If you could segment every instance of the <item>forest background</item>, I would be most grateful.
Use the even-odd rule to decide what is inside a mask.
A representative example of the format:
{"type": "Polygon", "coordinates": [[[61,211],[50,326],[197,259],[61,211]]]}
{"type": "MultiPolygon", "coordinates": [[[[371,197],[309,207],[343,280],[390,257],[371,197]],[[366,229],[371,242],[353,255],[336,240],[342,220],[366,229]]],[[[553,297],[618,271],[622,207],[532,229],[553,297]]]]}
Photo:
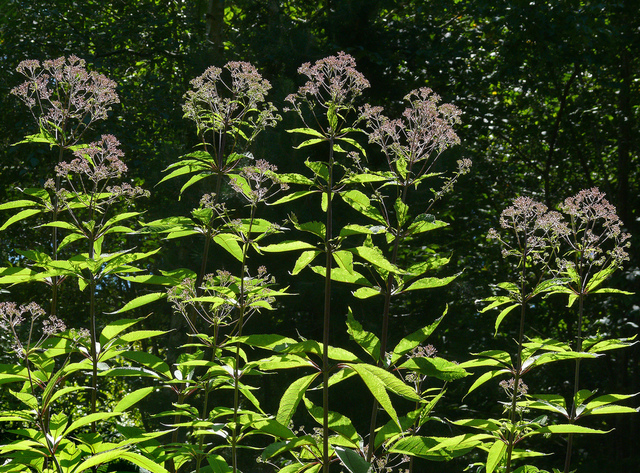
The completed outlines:
{"type": "MultiPolygon", "coordinates": [[[[153,197],[144,203],[147,220],[186,213],[197,204],[197,193],[177,198],[181,183],[172,180],[156,187],[165,168],[197,145],[197,139],[181,108],[190,81],[210,66],[237,60],[252,62],[273,86],[269,99],[281,108],[285,97],[299,86],[298,66],[344,50],[355,58],[359,69],[371,83],[366,100],[396,112],[402,111],[401,98],[412,89],[428,86],[462,110],[461,144],[446,153],[445,167],[464,157],[473,160],[473,169],[436,211],[451,226],[431,244],[452,255],[449,274],[465,271],[454,283],[442,289],[414,295],[395,311],[407,316],[398,319],[396,339],[438,317],[447,302],[450,310],[431,342],[450,359],[461,361],[493,344],[493,316],[479,313],[476,301],[488,296],[488,289],[506,270],[497,247],[485,239],[489,228],[498,227],[500,213],[517,195],[531,195],[551,208],[580,189],[597,186],[607,194],[632,237],[630,259],[610,285],[637,295],[592,302],[587,324],[615,338],[637,335],[640,322],[640,240],[640,181],[638,148],[640,101],[640,4],[637,0],[528,2],[379,0],[317,1],[236,0],[42,1],[0,0],[0,202],[16,199],[16,188],[45,181],[52,157],[46,147],[34,145],[11,146],[36,129],[22,105],[8,92],[24,79],[14,71],[21,60],[78,55],[90,66],[118,83],[119,102],[105,127],[121,141],[132,182],[151,190],[153,197]]],[[[639,464],[640,427],[635,416],[610,416],[603,425],[616,431],[603,438],[581,438],[579,447],[588,471],[607,471],[605,466],[639,464]]],[[[299,277],[291,291],[302,295],[287,301],[288,311],[269,312],[255,321],[252,329],[321,339],[321,317],[313,310],[323,304],[313,274],[299,277]]],[[[640,388],[640,348],[636,345],[591,363],[584,376],[590,386],[613,392],[634,394],[640,388]]],[[[295,127],[294,119],[285,115],[280,131],[263,134],[252,150],[256,158],[266,158],[285,172],[298,172],[304,167],[301,152],[294,152],[295,138],[281,130],[295,127]]],[[[199,268],[201,256],[197,247],[179,240],[149,261],[149,268],[199,268]]],[[[175,331],[156,349],[168,351],[181,342],[182,321],[172,314],[167,303],[140,312],[154,314],[144,323],[175,331]]],[[[549,300],[537,315],[551,337],[573,331],[563,302],[549,300]]],[[[3,233],[0,242],[0,260],[4,267],[27,242],[27,227],[14,225],[3,233]]],[[[121,281],[109,288],[100,310],[106,313],[141,294],[141,287],[121,281]]],[[[267,265],[278,281],[285,281],[296,259],[278,258],[267,265]]],[[[456,409],[468,385],[452,387],[445,402],[456,409]]],[[[24,285],[11,290],[11,299],[33,300],[30,287],[24,285]]],[[[82,317],[83,310],[72,294],[65,295],[67,312],[82,317]]],[[[334,309],[338,317],[345,317],[349,290],[345,288],[334,309]]],[[[563,379],[572,376],[560,368],[550,392],[561,392],[563,379]]],[[[336,328],[334,345],[349,335],[336,328]]],[[[486,391],[486,410],[494,408],[491,392],[486,391]]],[[[286,218],[275,208],[272,220],[286,218]]],[[[367,317],[364,305],[357,317],[367,317]]]]}

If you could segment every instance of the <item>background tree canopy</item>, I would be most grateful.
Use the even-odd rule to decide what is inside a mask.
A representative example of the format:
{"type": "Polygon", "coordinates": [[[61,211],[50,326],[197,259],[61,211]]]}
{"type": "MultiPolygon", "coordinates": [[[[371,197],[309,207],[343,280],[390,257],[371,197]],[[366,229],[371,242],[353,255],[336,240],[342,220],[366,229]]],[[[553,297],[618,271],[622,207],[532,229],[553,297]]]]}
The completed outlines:
{"type": "MultiPolygon", "coordinates": [[[[640,101],[640,1],[632,0],[598,2],[571,0],[548,2],[513,1],[329,0],[226,0],[60,0],[40,1],[0,0],[0,201],[15,197],[15,187],[42,183],[56,157],[41,146],[11,146],[34,129],[22,105],[8,92],[23,80],[14,70],[21,60],[77,55],[87,61],[89,69],[99,71],[117,82],[121,102],[91,140],[108,130],[123,143],[131,181],[152,190],[153,197],[147,205],[147,220],[186,213],[197,204],[194,194],[177,199],[181,182],[172,181],[153,187],[162,179],[162,170],[198,144],[191,125],[182,118],[182,100],[191,80],[210,66],[233,60],[251,61],[273,85],[269,98],[282,109],[284,98],[298,87],[298,66],[341,51],[351,54],[372,86],[366,101],[400,113],[405,93],[426,85],[463,110],[463,125],[457,130],[463,144],[451,151],[442,167],[453,166],[461,156],[473,159],[474,169],[438,211],[452,226],[437,244],[453,256],[450,272],[465,271],[455,284],[427,296],[417,295],[402,307],[404,332],[391,335],[398,339],[433,316],[428,308],[450,303],[449,315],[440,330],[439,350],[458,360],[486,345],[492,334],[492,318],[477,311],[474,301],[486,296],[504,268],[496,248],[486,243],[487,229],[497,226],[500,213],[516,195],[530,195],[552,208],[581,189],[596,186],[608,195],[632,237],[631,259],[612,285],[638,294],[591,306],[587,322],[602,332],[625,338],[637,334],[640,323],[640,156],[638,151],[640,101]]],[[[637,465],[640,428],[634,416],[603,421],[617,431],[603,439],[581,439],[581,448],[596,445],[586,456],[594,472],[605,463],[604,451],[613,452],[619,464],[637,465]]],[[[607,363],[594,363],[586,374],[592,386],[610,387],[617,392],[632,393],[640,390],[640,348],[636,345],[611,356],[622,369],[612,370],[607,363]]],[[[256,157],[265,157],[286,172],[298,172],[303,166],[299,153],[292,152],[292,137],[282,131],[263,135],[254,148],[256,157]]],[[[310,311],[309,301],[300,300],[289,312],[262,322],[318,339],[321,326],[310,311]]],[[[200,253],[184,242],[150,260],[148,268],[199,267],[200,253]]],[[[569,337],[577,329],[562,304],[549,301],[539,313],[549,331],[543,335],[569,337]]],[[[0,245],[1,265],[10,264],[24,243],[24,230],[17,226],[4,233],[0,245]]],[[[118,283],[102,311],[119,306],[118,298],[131,299],[139,289],[118,283]]],[[[280,261],[273,274],[283,281],[295,261],[280,261]]],[[[179,326],[167,309],[157,309],[166,328],[179,326]]],[[[311,277],[293,290],[303,294],[312,282],[311,277]]],[[[295,126],[294,117],[285,116],[282,130],[295,126]]],[[[406,253],[422,251],[419,240],[406,253]]],[[[571,376],[569,368],[554,379],[571,376]]],[[[370,156],[372,168],[381,156],[370,156]]],[[[346,305],[335,310],[346,314],[346,305]]]]}

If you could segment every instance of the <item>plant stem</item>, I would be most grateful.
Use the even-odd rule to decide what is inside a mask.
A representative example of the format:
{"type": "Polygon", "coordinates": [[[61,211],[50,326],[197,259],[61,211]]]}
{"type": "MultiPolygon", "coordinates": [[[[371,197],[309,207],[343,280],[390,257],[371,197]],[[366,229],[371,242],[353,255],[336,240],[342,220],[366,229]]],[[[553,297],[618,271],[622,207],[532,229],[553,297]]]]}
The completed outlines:
{"type": "Polygon", "coordinates": [[[327,203],[325,247],[326,256],[325,269],[324,305],[323,330],[323,356],[322,361],[323,383],[323,473],[329,473],[329,397],[328,393],[329,367],[328,351],[329,347],[330,316],[331,312],[331,272],[333,256],[332,229],[332,204],[333,182],[333,151],[334,137],[332,133],[329,138],[329,167],[328,180],[326,189],[327,203]]]}
{"type": "MultiPolygon", "coordinates": [[[[394,278],[392,272],[387,275],[385,298],[383,308],[383,321],[380,342],[380,358],[378,362],[378,366],[383,367],[384,365],[386,349],[388,341],[388,336],[390,309],[394,278]]],[[[374,397],[370,422],[369,437],[369,442],[366,459],[369,463],[373,457],[375,446],[375,435],[377,416],[379,405],[378,401],[374,397]]],[[[396,266],[398,256],[398,252],[401,242],[404,238],[402,234],[403,227],[397,218],[397,223],[395,233],[394,245],[390,262],[396,266]]],[[[400,198],[404,205],[407,199],[408,187],[405,181],[400,198]]],[[[410,162],[407,176],[411,175],[413,162],[410,162]]]]}
{"type": "Polygon", "coordinates": [[[527,240],[525,235],[523,242],[523,248],[522,252],[523,256],[520,286],[521,310],[517,352],[516,358],[514,378],[514,384],[511,401],[510,412],[510,422],[511,424],[507,449],[507,454],[506,473],[511,473],[511,468],[512,453],[515,444],[516,430],[516,423],[517,401],[519,390],[519,384],[521,379],[522,359],[522,351],[524,334],[526,307],[526,273],[527,267],[526,263],[527,253],[527,240]]]}
{"type": "MultiPolygon", "coordinates": [[[[571,423],[575,422],[577,409],[576,402],[577,394],[579,391],[580,363],[581,359],[577,357],[574,372],[574,385],[572,406],[569,419],[571,423]]],[[[578,326],[576,340],[576,352],[582,352],[582,337],[581,333],[582,329],[583,309],[584,299],[584,290],[581,290],[579,296],[579,307],[578,326]]],[[[567,448],[564,469],[564,473],[569,473],[572,453],[573,434],[568,434],[567,442],[567,448]]],[[[580,279],[582,282],[582,277],[580,279]]]]}
{"type": "MultiPolygon", "coordinates": [[[[247,235],[243,244],[243,249],[240,278],[240,283],[239,306],[240,312],[238,322],[237,337],[241,336],[243,327],[246,304],[245,289],[245,278],[247,254],[251,239],[252,228],[255,217],[256,205],[251,205],[251,213],[247,235]]],[[[237,473],[237,449],[238,427],[239,395],[239,383],[240,373],[238,368],[240,363],[240,344],[236,343],[234,374],[234,403],[233,420],[232,443],[232,469],[233,473],[237,473]]]]}

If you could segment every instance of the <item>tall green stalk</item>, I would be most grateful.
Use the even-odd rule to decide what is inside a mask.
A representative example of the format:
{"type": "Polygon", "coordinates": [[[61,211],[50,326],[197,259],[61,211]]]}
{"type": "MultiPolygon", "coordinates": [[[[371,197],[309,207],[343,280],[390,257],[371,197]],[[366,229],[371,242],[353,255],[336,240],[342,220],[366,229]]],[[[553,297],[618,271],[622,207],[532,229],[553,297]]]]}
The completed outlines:
{"type": "Polygon", "coordinates": [[[329,347],[331,304],[331,270],[333,262],[333,205],[332,201],[333,191],[333,181],[334,153],[333,145],[335,138],[332,133],[329,137],[329,151],[328,174],[326,189],[327,208],[326,215],[325,253],[325,275],[324,298],[323,329],[323,355],[322,359],[323,389],[323,473],[329,473],[329,373],[330,368],[328,355],[329,347]]]}

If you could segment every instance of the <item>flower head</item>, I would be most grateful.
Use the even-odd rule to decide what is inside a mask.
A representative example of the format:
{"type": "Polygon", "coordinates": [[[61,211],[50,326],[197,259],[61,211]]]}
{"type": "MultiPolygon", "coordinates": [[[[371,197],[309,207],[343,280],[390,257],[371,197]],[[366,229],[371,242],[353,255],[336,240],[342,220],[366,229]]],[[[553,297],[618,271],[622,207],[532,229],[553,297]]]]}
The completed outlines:
{"type": "Polygon", "coordinates": [[[304,116],[302,108],[303,103],[315,115],[317,106],[326,111],[328,120],[327,132],[337,132],[340,126],[338,122],[339,118],[343,119],[346,113],[354,108],[355,101],[370,85],[364,75],[357,71],[355,59],[351,56],[343,52],[339,52],[337,56],[330,56],[319,60],[314,64],[306,63],[299,67],[298,72],[308,78],[307,82],[294,93],[289,95],[285,99],[304,121],[304,116]]]}
{"type": "Polygon", "coordinates": [[[622,222],[617,215],[615,207],[607,201],[605,194],[595,187],[590,189],[584,189],[574,196],[566,199],[560,209],[567,214],[571,221],[571,232],[567,232],[565,236],[577,258],[590,265],[601,266],[611,263],[618,265],[629,258],[626,250],[629,246],[630,235],[622,231],[622,222]]]}
{"type": "Polygon", "coordinates": [[[29,107],[39,127],[51,136],[62,146],[69,146],[78,142],[84,133],[95,121],[106,119],[111,106],[120,102],[116,90],[117,84],[100,73],[87,71],[84,60],[72,55],[68,58],[62,57],[52,60],[47,60],[41,63],[36,60],[25,60],[18,65],[17,71],[26,77],[26,81],[10,91],[29,107]]]}
{"type": "MultiPolygon", "coordinates": [[[[414,163],[427,160],[432,156],[436,157],[446,149],[461,142],[452,127],[459,123],[461,111],[452,104],[440,104],[440,97],[428,88],[421,88],[412,91],[404,97],[410,104],[404,111],[401,118],[392,120],[385,116],[381,107],[374,107],[367,105],[362,109],[363,117],[370,129],[369,136],[369,142],[378,144],[391,164],[400,158],[409,163],[414,163]]],[[[465,160],[459,163],[460,169],[466,171],[470,166],[470,160],[465,160]]]]}
{"type": "Polygon", "coordinates": [[[213,66],[191,81],[192,89],[186,93],[183,108],[186,117],[194,121],[200,133],[212,132],[225,134],[232,133],[234,140],[243,138],[249,143],[263,130],[269,126],[275,126],[281,118],[276,112],[276,108],[269,102],[264,101],[271,87],[270,83],[260,75],[255,67],[249,63],[234,61],[228,63],[223,67],[228,71],[229,79],[223,79],[223,69],[213,66]],[[250,130],[240,132],[242,127],[250,130]]]}

